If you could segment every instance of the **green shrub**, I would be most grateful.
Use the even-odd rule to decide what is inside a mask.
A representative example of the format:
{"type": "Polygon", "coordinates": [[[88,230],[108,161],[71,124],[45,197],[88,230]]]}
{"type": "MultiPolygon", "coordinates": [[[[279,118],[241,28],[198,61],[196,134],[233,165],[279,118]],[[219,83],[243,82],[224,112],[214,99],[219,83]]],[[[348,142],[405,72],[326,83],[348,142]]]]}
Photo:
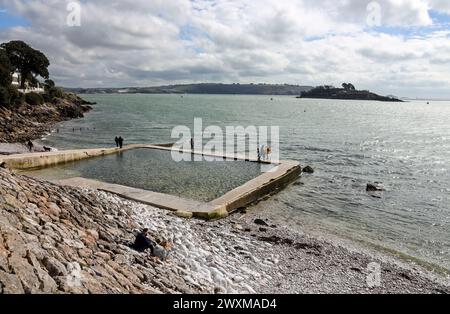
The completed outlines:
{"type": "Polygon", "coordinates": [[[50,88],[54,88],[55,86],[55,82],[53,80],[47,79],[46,81],[45,79],[44,87],[47,92],[50,88]]]}
{"type": "Polygon", "coordinates": [[[51,97],[48,93],[43,93],[45,94],[42,94],[44,101],[44,102],[48,103],[52,102],[52,98],[51,97]]]}
{"type": "Polygon", "coordinates": [[[62,90],[62,89],[55,87],[47,87],[46,89],[46,93],[43,95],[46,102],[51,102],[59,98],[63,98],[64,94],[62,90]]]}
{"type": "Polygon", "coordinates": [[[0,107],[16,107],[25,102],[25,95],[19,92],[16,87],[15,87],[11,85],[7,87],[0,87],[0,107]]]}
{"type": "Polygon", "coordinates": [[[19,92],[17,88],[11,85],[8,87],[9,95],[9,101],[11,106],[17,106],[24,102],[25,100],[25,96],[21,93],[19,92]]]}
{"type": "Polygon", "coordinates": [[[40,105],[44,103],[44,99],[41,94],[36,93],[33,92],[25,94],[25,101],[30,105],[35,106],[40,105]]]}
{"type": "Polygon", "coordinates": [[[52,95],[55,98],[63,98],[64,94],[62,89],[60,88],[54,87],[51,89],[52,95]]]}
{"type": "Polygon", "coordinates": [[[9,86],[10,85],[12,80],[11,71],[11,64],[8,56],[4,50],[0,48],[0,86],[5,87],[9,86]]]}
{"type": "Polygon", "coordinates": [[[9,102],[10,98],[9,97],[9,93],[8,89],[4,87],[0,87],[0,107],[7,107],[9,106],[9,102]]]}

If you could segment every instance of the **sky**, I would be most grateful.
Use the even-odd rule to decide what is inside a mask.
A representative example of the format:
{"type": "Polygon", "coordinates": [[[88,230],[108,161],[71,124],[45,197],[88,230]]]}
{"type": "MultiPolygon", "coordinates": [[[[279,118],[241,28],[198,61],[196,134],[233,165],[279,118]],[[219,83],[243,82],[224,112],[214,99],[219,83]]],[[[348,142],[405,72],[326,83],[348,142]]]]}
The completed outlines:
{"type": "Polygon", "coordinates": [[[450,99],[450,0],[281,0],[99,0],[69,1],[59,0],[0,0],[0,42],[22,40],[45,53],[51,62],[50,75],[59,85],[67,87],[118,87],[207,82],[240,83],[283,83],[305,85],[340,85],[344,82],[351,82],[358,88],[401,97],[442,98],[450,99]]]}

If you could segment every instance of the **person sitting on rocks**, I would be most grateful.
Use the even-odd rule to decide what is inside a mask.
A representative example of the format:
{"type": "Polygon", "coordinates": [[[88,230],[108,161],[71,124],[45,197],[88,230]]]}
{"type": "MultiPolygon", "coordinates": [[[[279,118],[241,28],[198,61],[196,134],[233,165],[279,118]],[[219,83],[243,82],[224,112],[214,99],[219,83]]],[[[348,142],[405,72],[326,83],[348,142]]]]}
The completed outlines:
{"type": "Polygon", "coordinates": [[[149,249],[151,250],[151,255],[157,258],[162,261],[165,261],[170,254],[172,249],[172,244],[166,241],[161,242],[161,245],[155,242],[148,237],[149,229],[145,228],[137,235],[134,243],[132,246],[133,249],[140,252],[144,252],[149,249]]]}
{"type": "Polygon", "coordinates": [[[155,247],[153,253],[151,254],[159,259],[159,260],[164,261],[166,260],[171,253],[172,248],[172,244],[165,241],[163,241],[159,246],[158,243],[155,247]]]}
{"type": "Polygon", "coordinates": [[[140,252],[143,252],[150,248],[152,254],[153,254],[156,244],[155,242],[148,238],[148,234],[149,230],[148,228],[145,228],[137,235],[134,243],[133,246],[134,249],[140,252]]]}

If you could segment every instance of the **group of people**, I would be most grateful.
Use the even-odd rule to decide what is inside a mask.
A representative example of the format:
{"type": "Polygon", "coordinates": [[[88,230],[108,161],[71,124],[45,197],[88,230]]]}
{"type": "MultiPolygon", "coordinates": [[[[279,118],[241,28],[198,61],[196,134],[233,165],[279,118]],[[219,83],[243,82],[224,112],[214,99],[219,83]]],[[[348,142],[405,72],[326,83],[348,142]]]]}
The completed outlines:
{"type": "Polygon", "coordinates": [[[117,137],[116,135],[115,139],[116,147],[121,149],[123,148],[123,144],[124,140],[121,136],[117,137]]]}
{"type": "Polygon", "coordinates": [[[169,256],[172,251],[172,244],[165,241],[159,244],[149,238],[149,230],[150,229],[146,228],[137,234],[134,242],[130,246],[134,249],[139,252],[143,252],[148,251],[150,252],[152,256],[156,257],[163,261],[169,256]]]}
{"type": "Polygon", "coordinates": [[[36,151],[34,143],[30,140],[28,140],[24,145],[28,148],[29,152],[35,152],[33,151],[44,152],[51,152],[52,150],[52,148],[51,147],[43,146],[42,148],[38,148],[36,151]]]}

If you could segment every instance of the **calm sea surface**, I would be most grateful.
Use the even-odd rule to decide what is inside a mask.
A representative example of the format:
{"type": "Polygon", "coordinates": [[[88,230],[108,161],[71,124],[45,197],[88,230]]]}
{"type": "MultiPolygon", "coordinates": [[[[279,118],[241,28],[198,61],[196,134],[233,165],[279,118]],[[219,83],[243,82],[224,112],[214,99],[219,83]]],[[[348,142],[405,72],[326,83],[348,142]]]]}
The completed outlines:
{"type": "Polygon", "coordinates": [[[181,95],[90,95],[83,98],[98,103],[84,119],[68,121],[59,125],[59,133],[54,132],[46,138],[45,143],[62,149],[107,146],[114,145],[114,137],[119,134],[126,139],[126,143],[150,143],[171,142],[172,127],[179,125],[193,126],[194,117],[202,117],[204,125],[232,126],[243,125],[280,126],[281,157],[300,161],[304,165],[312,165],[316,172],[312,175],[304,175],[300,183],[292,186],[257,206],[271,209],[273,223],[323,230],[387,247],[450,269],[450,102],[425,102],[391,103],[356,101],[313,100],[264,96],[181,95]],[[368,182],[382,182],[387,191],[378,194],[379,198],[367,193],[364,188],[368,182]]]}

